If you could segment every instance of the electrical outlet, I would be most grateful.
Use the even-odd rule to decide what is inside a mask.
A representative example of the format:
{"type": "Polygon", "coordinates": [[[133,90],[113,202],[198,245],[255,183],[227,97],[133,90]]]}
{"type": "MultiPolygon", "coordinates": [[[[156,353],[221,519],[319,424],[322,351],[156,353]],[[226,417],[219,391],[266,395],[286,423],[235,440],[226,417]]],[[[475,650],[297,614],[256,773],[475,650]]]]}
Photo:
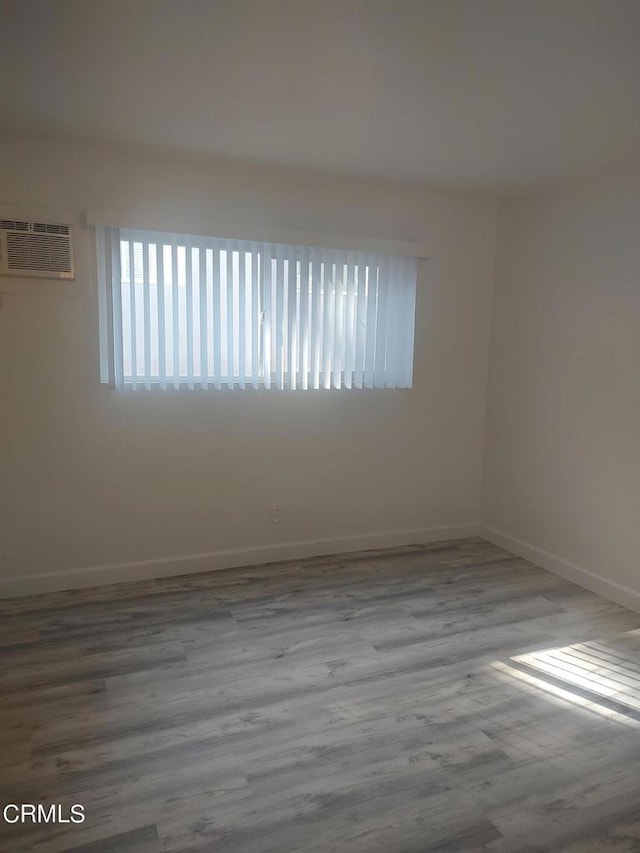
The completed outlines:
{"type": "Polygon", "coordinates": [[[284,518],[284,505],[281,503],[273,503],[271,510],[271,517],[272,523],[281,523],[284,518]]]}

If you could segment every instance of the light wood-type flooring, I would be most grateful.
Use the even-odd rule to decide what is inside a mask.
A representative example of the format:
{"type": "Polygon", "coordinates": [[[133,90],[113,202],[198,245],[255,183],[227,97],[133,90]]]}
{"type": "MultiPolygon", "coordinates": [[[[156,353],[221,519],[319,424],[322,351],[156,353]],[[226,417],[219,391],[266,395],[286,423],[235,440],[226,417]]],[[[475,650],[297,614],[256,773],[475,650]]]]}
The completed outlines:
{"type": "Polygon", "coordinates": [[[640,850],[640,617],[480,539],[467,539],[0,601],[0,801],[10,803],[83,804],[87,819],[80,824],[0,825],[1,853],[180,853],[185,850],[218,853],[445,853],[470,852],[627,853],[640,850]]]}

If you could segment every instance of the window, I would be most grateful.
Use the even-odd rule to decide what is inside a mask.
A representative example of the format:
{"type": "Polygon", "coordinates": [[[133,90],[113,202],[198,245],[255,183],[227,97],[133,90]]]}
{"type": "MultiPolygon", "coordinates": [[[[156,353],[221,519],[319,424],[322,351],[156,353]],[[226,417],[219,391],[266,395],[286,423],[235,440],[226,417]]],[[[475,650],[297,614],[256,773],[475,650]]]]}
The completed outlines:
{"type": "Polygon", "coordinates": [[[416,272],[416,258],[100,227],[97,231],[101,328],[101,379],[114,387],[238,388],[257,387],[302,390],[338,388],[409,388],[412,384],[416,272]]]}

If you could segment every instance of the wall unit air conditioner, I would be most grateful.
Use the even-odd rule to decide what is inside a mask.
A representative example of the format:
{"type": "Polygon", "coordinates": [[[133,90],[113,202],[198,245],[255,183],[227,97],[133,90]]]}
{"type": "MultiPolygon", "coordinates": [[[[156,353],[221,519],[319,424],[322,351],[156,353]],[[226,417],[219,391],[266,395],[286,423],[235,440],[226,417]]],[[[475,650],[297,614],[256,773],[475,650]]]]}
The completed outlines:
{"type": "Polygon", "coordinates": [[[68,225],[5,219],[0,219],[0,276],[19,276],[70,280],[75,279],[72,244],[72,228],[68,225]]]}

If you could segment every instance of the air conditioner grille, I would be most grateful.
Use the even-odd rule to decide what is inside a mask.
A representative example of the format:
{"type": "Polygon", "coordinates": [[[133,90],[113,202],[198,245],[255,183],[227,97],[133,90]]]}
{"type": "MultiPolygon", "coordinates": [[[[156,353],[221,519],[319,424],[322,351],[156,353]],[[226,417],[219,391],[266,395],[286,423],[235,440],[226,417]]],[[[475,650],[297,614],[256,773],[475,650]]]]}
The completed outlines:
{"type": "Polygon", "coordinates": [[[12,220],[8,220],[2,219],[0,222],[0,229],[23,231],[29,231],[29,223],[25,221],[12,220]]]}
{"type": "Polygon", "coordinates": [[[56,234],[36,234],[32,232],[23,234],[17,233],[8,233],[6,237],[7,251],[7,270],[42,272],[72,273],[73,268],[72,259],[71,244],[68,239],[62,239],[56,234]]]}
{"type": "Polygon", "coordinates": [[[70,235],[70,227],[66,225],[39,223],[32,223],[32,230],[37,233],[45,233],[65,235],[70,235]]]}
{"type": "Polygon", "coordinates": [[[70,235],[70,226],[57,224],[33,222],[29,222],[17,220],[10,220],[2,219],[0,222],[0,229],[24,232],[47,233],[65,235],[70,235]]]}

